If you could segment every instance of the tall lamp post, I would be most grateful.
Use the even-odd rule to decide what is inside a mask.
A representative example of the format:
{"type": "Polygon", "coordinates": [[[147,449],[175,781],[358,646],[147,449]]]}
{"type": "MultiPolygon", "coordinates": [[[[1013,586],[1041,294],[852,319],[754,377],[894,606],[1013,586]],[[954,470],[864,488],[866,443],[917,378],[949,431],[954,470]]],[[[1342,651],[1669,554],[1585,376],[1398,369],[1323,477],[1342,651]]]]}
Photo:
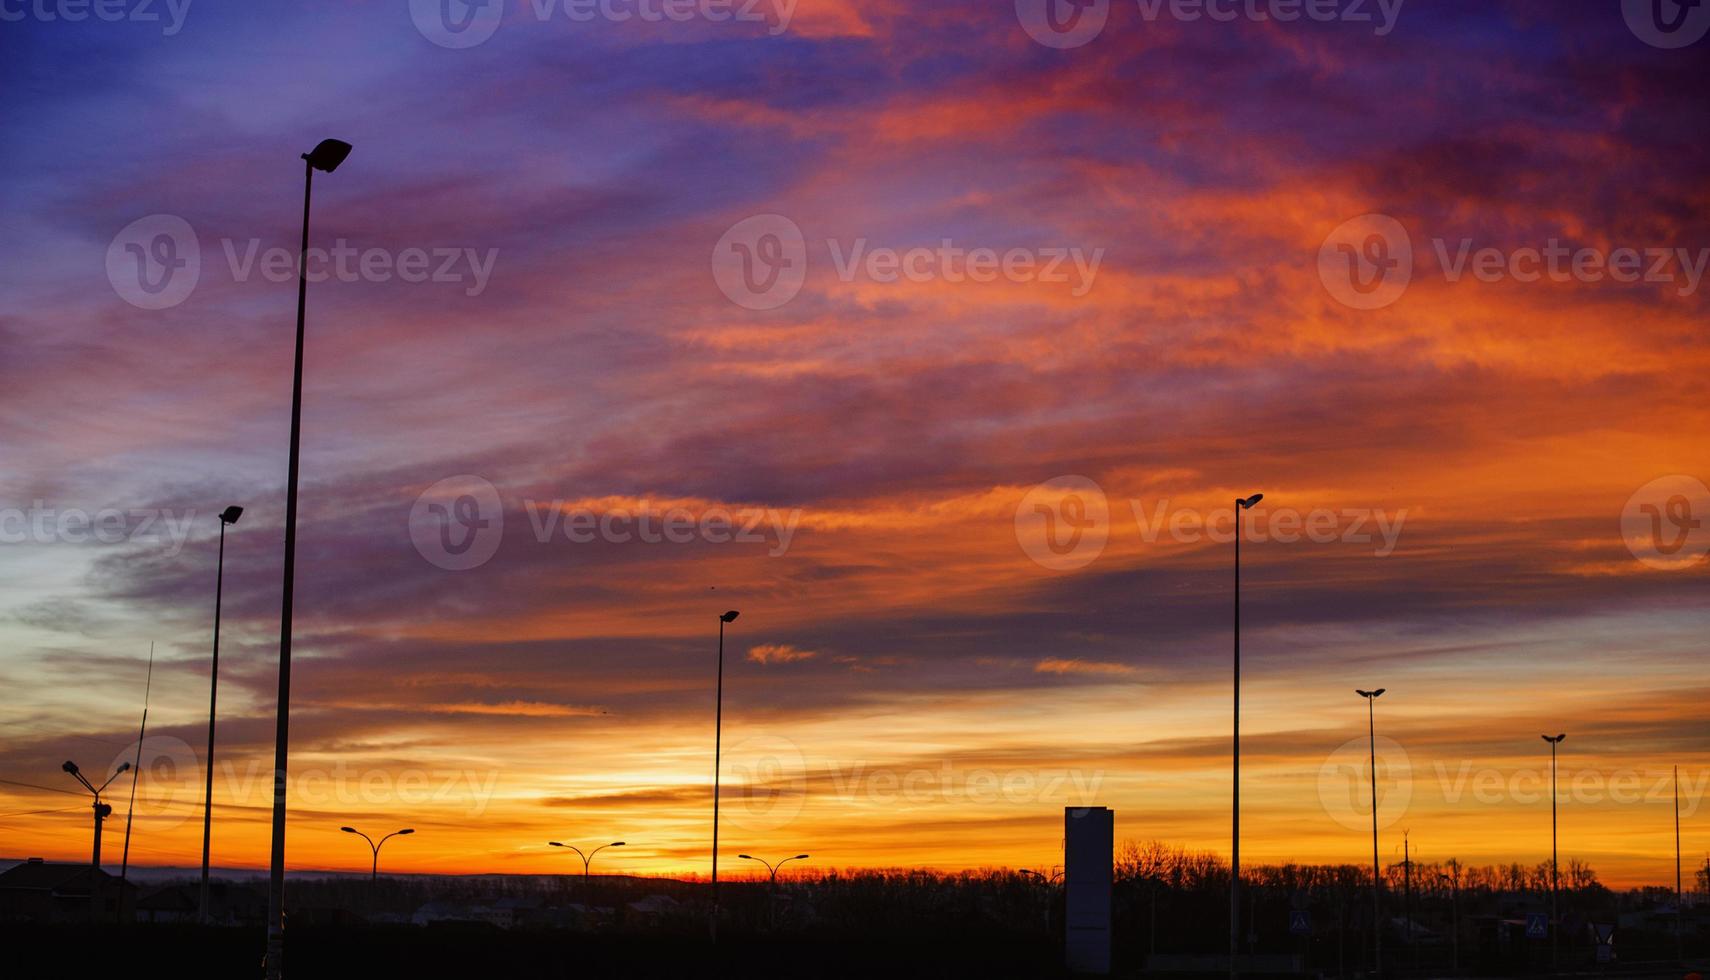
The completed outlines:
{"type": "Polygon", "coordinates": [[[589,893],[589,880],[591,861],[599,851],[609,847],[621,847],[626,845],[624,841],[612,842],[595,848],[585,854],[578,848],[573,845],[566,844],[556,841],[550,841],[549,845],[554,847],[565,848],[575,852],[581,859],[584,865],[584,897],[589,893]]]}
{"type": "Polygon", "coordinates": [[[1440,881],[1449,885],[1451,890],[1451,910],[1452,972],[1459,973],[1459,925],[1458,898],[1460,867],[1457,861],[1452,860],[1446,863],[1455,871],[1454,877],[1440,871],[1436,874],[1440,881]]]}
{"type": "Polygon", "coordinates": [[[206,775],[202,859],[198,909],[198,920],[205,925],[209,920],[210,885],[209,880],[211,829],[211,799],[214,771],[215,727],[219,646],[223,589],[223,556],[226,527],[236,524],[243,512],[243,507],[230,506],[219,515],[220,529],[216,583],[216,600],[210,681],[210,703],[208,729],[208,745],[205,760],[206,775]]]}
{"type": "Polygon", "coordinates": [[[716,943],[719,912],[718,856],[719,806],[720,784],[722,715],[722,668],[724,656],[724,627],[738,618],[739,611],[731,610],[719,615],[719,622],[715,722],[715,770],[712,854],[712,871],[713,913],[711,923],[711,937],[716,943]]]}
{"type": "MultiPolygon", "coordinates": [[[[91,901],[91,922],[99,915],[99,899],[101,868],[101,850],[103,821],[113,812],[111,806],[102,801],[101,794],[112,781],[132,768],[129,762],[121,763],[103,784],[97,787],[86,778],[75,763],[68,760],[62,764],[62,770],[70,775],[91,792],[94,824],[90,887],[91,901]]],[[[122,906],[122,894],[119,900],[122,906]]]]}
{"type": "Polygon", "coordinates": [[[414,833],[414,829],[402,829],[386,835],[376,842],[367,835],[349,826],[339,828],[344,832],[360,836],[370,845],[372,853],[371,883],[377,883],[377,873],[378,853],[385,842],[395,836],[410,835],[414,833]]]}
{"type": "Polygon", "coordinates": [[[1551,923],[1552,965],[1559,965],[1559,938],[1560,924],[1558,914],[1559,871],[1557,841],[1557,747],[1567,736],[1563,733],[1554,736],[1542,735],[1542,739],[1550,744],[1552,777],[1552,849],[1551,872],[1551,923]]]}
{"type": "Polygon", "coordinates": [[[1230,899],[1230,924],[1229,973],[1232,980],[1239,976],[1237,962],[1240,930],[1239,897],[1240,783],[1239,779],[1240,707],[1240,544],[1242,533],[1242,512],[1251,509],[1264,498],[1261,492],[1235,501],[1235,539],[1233,633],[1233,732],[1232,797],[1232,845],[1230,899]]]}
{"type": "Polygon", "coordinates": [[[1386,688],[1379,688],[1373,691],[1356,690],[1368,703],[1368,727],[1370,758],[1370,799],[1372,822],[1373,880],[1372,892],[1374,944],[1374,973],[1381,975],[1381,935],[1382,931],[1381,914],[1381,867],[1379,855],[1378,812],[1376,789],[1375,744],[1375,700],[1385,692],[1386,688]]]}
{"type": "Polygon", "coordinates": [[[267,935],[264,971],[267,980],[280,980],[282,974],[284,911],[283,904],[288,745],[288,725],[296,531],[306,299],[306,273],[312,176],[315,169],[331,174],[351,153],[351,144],[329,138],[301,157],[305,162],[305,188],[299,265],[299,280],[287,486],[276,734],[267,935]]]}
{"type": "Polygon", "coordinates": [[[1682,880],[1678,764],[1673,767],[1674,787],[1674,822],[1676,853],[1676,905],[1675,928],[1677,943],[1677,960],[1684,965],[1684,954],[1682,916],[1684,912],[1682,880]]]}

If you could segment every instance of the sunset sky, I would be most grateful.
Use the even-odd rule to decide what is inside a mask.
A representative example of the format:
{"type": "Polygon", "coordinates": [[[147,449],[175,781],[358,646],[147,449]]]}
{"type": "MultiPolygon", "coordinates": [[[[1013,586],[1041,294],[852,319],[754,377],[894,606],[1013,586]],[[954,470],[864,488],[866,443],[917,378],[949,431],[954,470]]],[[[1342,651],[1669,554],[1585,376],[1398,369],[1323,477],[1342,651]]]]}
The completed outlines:
{"type": "MultiPolygon", "coordinates": [[[[133,757],[151,643],[156,655],[131,860],[146,865],[197,865],[219,510],[247,508],[226,538],[213,863],[266,867],[303,151],[332,136],[356,150],[314,186],[313,243],[352,255],[309,290],[291,738],[290,868],[367,870],[368,849],[337,829],[418,829],[384,853],[390,871],[539,873],[572,867],[547,841],[628,841],[595,869],[685,876],[709,871],[717,615],[727,609],[721,874],[747,854],[813,853],[812,866],[1020,867],[1059,864],[1063,806],[1111,806],[1119,837],[1228,852],[1232,500],[1263,490],[1243,546],[1243,861],[1369,861],[1365,704],[1354,688],[1386,687],[1376,706],[1385,860],[1398,860],[1404,830],[1420,859],[1535,863],[1549,857],[1548,733],[1562,732],[1561,848],[1615,884],[1673,884],[1672,766],[1679,765],[1687,864],[1710,852],[1710,561],[1710,502],[1710,357],[1703,278],[1710,247],[1710,39],[1672,50],[1647,42],[1614,2],[1420,0],[1377,22],[1184,18],[1113,0],[1101,32],[1040,43],[1028,0],[761,0],[752,19],[709,0],[655,18],[663,0],[609,0],[627,19],[514,0],[460,35],[435,27],[435,2],[156,2],[158,18],[0,21],[0,237],[0,856],[88,859],[89,808],[60,762],[102,771],[133,757]],[[1406,287],[1381,305],[1336,269],[1351,254],[1400,265],[1406,287]],[[435,548],[464,503],[479,504],[484,562],[435,548]],[[782,245],[786,279],[753,302],[742,277],[782,245]],[[1569,275],[1524,274],[1554,247],[1594,256],[1569,275]],[[189,261],[197,275],[151,292],[138,265],[189,261]],[[1086,532],[1067,558],[1040,543],[1073,528],[1086,532]]],[[[117,864],[127,777],[105,849],[117,864]]]]}

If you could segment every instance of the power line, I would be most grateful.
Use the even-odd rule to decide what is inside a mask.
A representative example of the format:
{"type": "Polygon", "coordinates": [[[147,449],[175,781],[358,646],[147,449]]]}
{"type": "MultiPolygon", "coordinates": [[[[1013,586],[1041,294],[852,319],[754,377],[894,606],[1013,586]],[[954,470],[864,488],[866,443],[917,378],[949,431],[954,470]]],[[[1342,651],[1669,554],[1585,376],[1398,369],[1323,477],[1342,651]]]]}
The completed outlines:
{"type": "Polygon", "coordinates": [[[6,813],[0,813],[0,819],[19,816],[65,813],[81,811],[84,807],[71,807],[67,808],[27,811],[21,811],[6,813]]]}
{"type": "Polygon", "coordinates": [[[0,778],[0,783],[24,787],[43,791],[59,793],[76,796],[80,796],[83,794],[61,788],[46,786],[38,784],[23,782],[0,778]]]}

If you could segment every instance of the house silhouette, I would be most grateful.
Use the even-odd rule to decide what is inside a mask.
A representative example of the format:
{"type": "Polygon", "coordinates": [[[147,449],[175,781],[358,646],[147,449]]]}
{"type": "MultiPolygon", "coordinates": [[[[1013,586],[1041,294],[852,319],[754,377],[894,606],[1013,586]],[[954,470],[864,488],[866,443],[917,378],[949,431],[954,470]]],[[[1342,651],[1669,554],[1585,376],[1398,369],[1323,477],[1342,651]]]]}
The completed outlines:
{"type": "Polygon", "coordinates": [[[134,919],[136,887],[87,864],[47,862],[40,858],[31,858],[0,873],[0,921],[46,923],[89,921],[93,913],[99,921],[130,921],[134,919]],[[91,895],[92,882],[96,891],[94,904],[91,895]]]}

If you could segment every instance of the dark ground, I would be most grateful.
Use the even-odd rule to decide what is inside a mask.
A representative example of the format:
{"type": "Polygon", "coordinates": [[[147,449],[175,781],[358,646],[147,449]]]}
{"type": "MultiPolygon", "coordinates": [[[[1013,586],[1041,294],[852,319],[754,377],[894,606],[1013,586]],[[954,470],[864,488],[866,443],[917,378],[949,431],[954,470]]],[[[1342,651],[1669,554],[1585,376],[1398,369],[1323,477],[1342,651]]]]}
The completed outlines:
{"type": "MultiPolygon", "coordinates": [[[[716,947],[703,937],[678,934],[512,930],[467,926],[421,929],[407,926],[305,925],[288,932],[286,970],[290,978],[471,978],[475,980],[555,980],[559,978],[686,978],[690,977],[795,978],[1066,978],[1058,943],[1037,935],[988,930],[855,938],[847,934],[724,934],[716,947]]],[[[230,980],[258,979],[265,932],[258,928],[203,928],[185,925],[100,926],[0,924],[0,977],[35,980],[132,976],[230,980]]],[[[1680,980],[1682,971],[1665,963],[1625,963],[1563,972],[1557,980],[1680,980]]],[[[1135,963],[1119,955],[1116,975],[1154,980],[1217,980],[1221,973],[1179,977],[1135,972],[1135,963]]],[[[1447,971],[1404,971],[1409,980],[1428,980],[1447,971]]],[[[1509,974],[1468,971],[1463,976],[1501,977],[1509,974]]],[[[1551,980],[1545,971],[1529,980],[1551,980]]]]}
{"type": "MultiPolygon", "coordinates": [[[[1057,948],[1032,937],[1012,938],[1000,933],[943,936],[941,940],[791,936],[724,935],[716,947],[705,940],[674,936],[416,928],[305,926],[288,932],[285,973],[294,980],[352,977],[379,978],[454,977],[476,980],[551,980],[555,978],[686,978],[690,977],[923,978],[1065,977],[1057,948]]],[[[258,978],[265,934],[260,930],[158,926],[109,927],[0,925],[0,976],[22,980],[135,976],[235,980],[258,978]]]]}

